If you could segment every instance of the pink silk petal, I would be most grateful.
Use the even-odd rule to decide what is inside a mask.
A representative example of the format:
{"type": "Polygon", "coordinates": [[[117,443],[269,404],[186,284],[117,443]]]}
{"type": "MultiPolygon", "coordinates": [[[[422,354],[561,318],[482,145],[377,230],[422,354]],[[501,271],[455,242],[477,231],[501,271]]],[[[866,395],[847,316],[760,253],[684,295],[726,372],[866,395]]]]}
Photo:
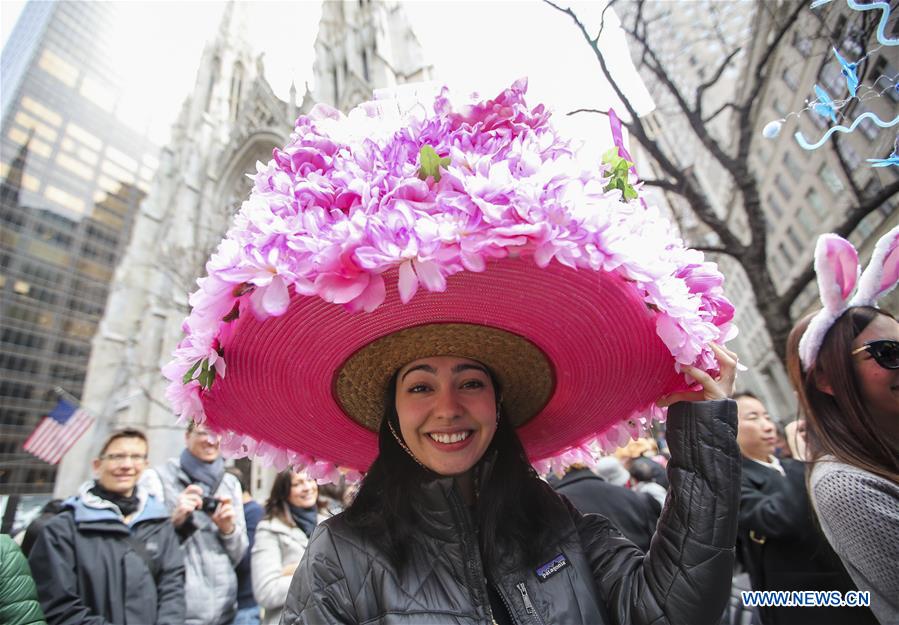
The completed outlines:
{"type": "Polygon", "coordinates": [[[279,276],[275,276],[272,280],[268,287],[264,287],[265,292],[262,298],[262,308],[270,315],[275,316],[279,316],[286,312],[290,300],[287,287],[283,279],[279,276]]]}
{"type": "Polygon", "coordinates": [[[416,293],[419,285],[418,277],[412,267],[412,260],[403,262],[399,267],[398,289],[401,301],[404,304],[408,303],[416,293]]]}
{"type": "Polygon", "coordinates": [[[446,288],[446,280],[441,272],[437,263],[430,261],[419,262],[418,260],[414,262],[416,272],[419,280],[428,290],[435,292],[443,292],[446,288]]]}

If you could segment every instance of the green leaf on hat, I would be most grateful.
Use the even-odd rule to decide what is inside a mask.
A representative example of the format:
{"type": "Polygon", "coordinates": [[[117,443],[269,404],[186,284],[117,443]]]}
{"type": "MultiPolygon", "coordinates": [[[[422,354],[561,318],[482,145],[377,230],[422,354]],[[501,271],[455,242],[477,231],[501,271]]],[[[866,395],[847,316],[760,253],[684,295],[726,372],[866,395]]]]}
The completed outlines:
{"type": "Polygon", "coordinates": [[[618,148],[614,147],[607,151],[602,158],[602,163],[609,166],[609,181],[603,190],[607,192],[613,190],[618,190],[622,192],[622,195],[625,200],[637,199],[638,195],[636,191],[629,181],[629,169],[635,164],[625,159],[618,154],[618,148]]]}
{"type": "Polygon", "coordinates": [[[186,384],[195,379],[198,381],[201,387],[207,390],[211,388],[216,376],[215,366],[209,364],[209,359],[207,358],[196,362],[183,376],[182,382],[186,384]],[[196,373],[198,368],[200,369],[199,375],[196,373]]]}
{"type": "Polygon", "coordinates": [[[446,167],[450,164],[451,159],[447,157],[441,158],[430,145],[425,144],[421,147],[419,157],[420,167],[418,173],[418,178],[425,181],[429,177],[433,178],[435,182],[439,182],[441,177],[440,172],[440,167],[446,167]]]}
{"type": "Polygon", "coordinates": [[[187,384],[194,379],[194,375],[201,363],[201,361],[197,361],[184,375],[182,379],[183,384],[187,384]]]}

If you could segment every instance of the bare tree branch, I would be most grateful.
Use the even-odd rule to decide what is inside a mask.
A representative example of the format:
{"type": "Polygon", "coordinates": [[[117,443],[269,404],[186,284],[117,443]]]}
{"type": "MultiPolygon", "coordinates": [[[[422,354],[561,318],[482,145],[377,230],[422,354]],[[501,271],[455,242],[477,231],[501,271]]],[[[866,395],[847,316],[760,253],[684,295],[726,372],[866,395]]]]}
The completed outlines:
{"type": "Polygon", "coordinates": [[[594,113],[603,115],[608,117],[608,112],[597,109],[583,108],[579,108],[581,109],[576,109],[568,112],[566,115],[569,116],[580,113],[594,113]]]}
{"type": "Polygon", "coordinates": [[[663,189],[664,190],[675,192],[679,192],[680,188],[674,183],[668,180],[654,179],[641,179],[641,183],[646,186],[649,186],[663,189]]]}
{"type": "Polygon", "coordinates": [[[691,248],[707,253],[718,254],[724,254],[730,256],[734,256],[731,252],[725,248],[713,246],[699,246],[695,245],[691,248]]]}
{"type": "Polygon", "coordinates": [[[702,118],[702,101],[706,90],[717,83],[732,60],[742,51],[742,47],[737,47],[727,56],[710,79],[706,82],[701,84],[697,89],[694,107],[698,115],[702,118]]]}
{"type": "Polygon", "coordinates": [[[721,146],[718,142],[709,132],[702,120],[700,111],[691,107],[671,77],[673,75],[657,56],[645,37],[638,36],[634,31],[630,35],[640,43],[651,63],[647,63],[646,67],[651,71],[672,96],[690,125],[694,133],[706,149],[710,151],[726,170],[733,175],[736,173],[736,162],[721,146]]]}
{"type": "Polygon", "coordinates": [[[604,30],[605,26],[606,13],[617,3],[617,0],[610,0],[603,9],[601,16],[600,28],[595,38],[595,42],[599,40],[604,30]]]}
{"type": "Polygon", "coordinates": [[[704,124],[710,122],[721,113],[728,108],[732,108],[735,110],[739,110],[738,105],[733,102],[727,102],[720,107],[713,113],[709,116],[703,119],[704,124]]]}

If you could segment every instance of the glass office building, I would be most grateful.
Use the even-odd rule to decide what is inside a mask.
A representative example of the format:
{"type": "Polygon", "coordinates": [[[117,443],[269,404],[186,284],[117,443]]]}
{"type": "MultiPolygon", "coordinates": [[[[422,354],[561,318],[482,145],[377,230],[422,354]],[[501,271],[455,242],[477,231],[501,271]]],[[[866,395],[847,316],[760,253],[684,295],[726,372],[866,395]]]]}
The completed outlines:
{"type": "Polygon", "coordinates": [[[120,121],[124,98],[113,62],[116,56],[112,36],[123,2],[28,2],[2,52],[2,135],[0,139],[0,442],[0,495],[52,493],[56,469],[21,450],[24,440],[57,400],[56,387],[80,398],[94,333],[103,313],[113,272],[128,242],[134,216],[157,167],[158,149],[144,133],[120,121]]]}

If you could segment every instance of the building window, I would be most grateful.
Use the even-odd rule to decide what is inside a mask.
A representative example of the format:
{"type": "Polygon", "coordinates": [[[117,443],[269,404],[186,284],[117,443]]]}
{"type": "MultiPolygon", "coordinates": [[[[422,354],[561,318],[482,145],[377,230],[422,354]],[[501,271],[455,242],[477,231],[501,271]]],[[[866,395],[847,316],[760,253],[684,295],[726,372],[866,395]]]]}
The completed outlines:
{"type": "MultiPolygon", "coordinates": [[[[873,79],[877,82],[875,86],[878,91],[882,90],[894,84],[897,80],[897,69],[889,63],[884,55],[879,55],[875,63],[873,70],[873,79]]],[[[886,91],[894,101],[899,101],[899,92],[894,88],[890,88],[886,91]]]]}
{"type": "Polygon", "coordinates": [[[242,64],[240,62],[236,62],[234,66],[231,84],[230,102],[231,110],[231,119],[236,121],[239,111],[242,89],[243,74],[244,72],[242,64]]]}
{"type": "Polygon", "coordinates": [[[797,222],[804,236],[811,237],[815,235],[820,225],[820,215],[819,210],[824,208],[821,203],[820,196],[814,189],[811,190],[816,197],[812,200],[806,194],[806,203],[811,204],[814,200],[820,204],[820,208],[813,208],[810,210],[806,207],[801,207],[796,214],[797,222]]]}
{"type": "Polygon", "coordinates": [[[809,55],[812,50],[812,43],[810,39],[803,34],[798,30],[794,30],[792,44],[796,50],[798,50],[804,57],[809,55]]]}
{"type": "Polygon", "coordinates": [[[839,142],[838,150],[843,157],[850,170],[854,170],[860,166],[862,162],[862,159],[848,141],[839,142]]]}
{"type": "Polygon", "coordinates": [[[818,177],[823,180],[833,194],[839,194],[846,188],[835,172],[826,164],[822,164],[818,171],[818,177]]]}
{"type": "Polygon", "coordinates": [[[367,51],[364,46],[361,50],[361,55],[363,71],[363,76],[365,81],[368,82],[370,81],[369,68],[369,64],[367,51]]]}
{"type": "Polygon", "coordinates": [[[93,78],[89,76],[84,77],[79,93],[104,111],[111,112],[115,106],[116,100],[116,94],[112,86],[102,81],[93,78]]]}
{"type": "Polygon", "coordinates": [[[784,265],[788,267],[792,265],[794,261],[794,259],[792,255],[787,248],[784,243],[780,243],[778,247],[778,251],[780,256],[785,261],[784,265]]]}
{"type": "Polygon", "coordinates": [[[778,116],[782,118],[786,116],[788,112],[785,106],[784,106],[779,98],[774,98],[772,102],[772,108],[776,114],[778,116]]]}
{"type": "Polygon", "coordinates": [[[766,198],[770,213],[777,219],[781,219],[784,213],[783,208],[781,204],[773,194],[768,194],[767,198],[766,198]]]}
{"type": "MultiPolygon", "coordinates": [[[[859,126],[860,129],[867,138],[872,141],[877,139],[879,132],[879,130],[875,123],[868,118],[864,118],[861,122],[859,126]]],[[[865,105],[859,105],[856,109],[856,117],[860,117],[864,114],[870,111],[865,105]]]]}
{"type": "Polygon", "coordinates": [[[794,90],[798,88],[799,84],[799,79],[798,75],[799,71],[797,67],[793,65],[789,65],[783,70],[782,77],[785,83],[789,88],[794,90]]]}
{"type": "Polygon", "coordinates": [[[831,34],[832,39],[836,42],[840,42],[844,35],[847,23],[847,19],[845,15],[839,15],[833,28],[831,34]]]}
{"type": "Polygon", "coordinates": [[[826,215],[827,211],[821,196],[815,188],[809,188],[805,195],[806,203],[814,212],[819,219],[823,219],[826,215]]]}
{"type": "Polygon", "coordinates": [[[797,181],[802,177],[803,170],[799,163],[792,157],[789,151],[784,153],[783,164],[793,179],[797,181]]]}
{"type": "Polygon", "coordinates": [[[792,190],[789,184],[785,182],[780,174],[776,174],[774,181],[775,185],[785,199],[789,200],[792,196],[792,190]]]}
{"type": "Polygon", "coordinates": [[[62,120],[62,116],[48,107],[33,99],[27,96],[23,96],[20,103],[22,108],[39,117],[48,123],[54,126],[59,126],[62,120]]]}
{"type": "MultiPolygon", "coordinates": [[[[846,79],[842,76],[839,65],[835,63],[829,63],[823,67],[821,74],[821,79],[824,89],[832,99],[839,99],[843,93],[847,91],[846,79]]],[[[840,114],[839,111],[837,114],[839,119],[840,114]]]]}
{"type": "Polygon", "coordinates": [[[338,71],[336,66],[332,68],[332,85],[334,97],[334,105],[335,107],[339,105],[339,86],[338,71]]]}
{"type": "Polygon", "coordinates": [[[792,227],[788,227],[786,233],[788,239],[793,246],[794,249],[801,255],[805,247],[800,239],[792,227]]]}
{"type": "Polygon", "coordinates": [[[206,112],[210,112],[210,106],[215,86],[219,78],[221,62],[219,57],[217,55],[212,62],[212,69],[208,83],[205,100],[204,109],[206,112]]]}
{"type": "Polygon", "coordinates": [[[883,218],[880,212],[876,211],[867,215],[858,225],[849,237],[849,241],[856,247],[861,247],[876,229],[881,222],[883,218]]]}
{"type": "Polygon", "coordinates": [[[49,50],[45,48],[38,63],[39,67],[65,84],[70,87],[74,86],[78,77],[78,72],[77,68],[49,50]]]}

